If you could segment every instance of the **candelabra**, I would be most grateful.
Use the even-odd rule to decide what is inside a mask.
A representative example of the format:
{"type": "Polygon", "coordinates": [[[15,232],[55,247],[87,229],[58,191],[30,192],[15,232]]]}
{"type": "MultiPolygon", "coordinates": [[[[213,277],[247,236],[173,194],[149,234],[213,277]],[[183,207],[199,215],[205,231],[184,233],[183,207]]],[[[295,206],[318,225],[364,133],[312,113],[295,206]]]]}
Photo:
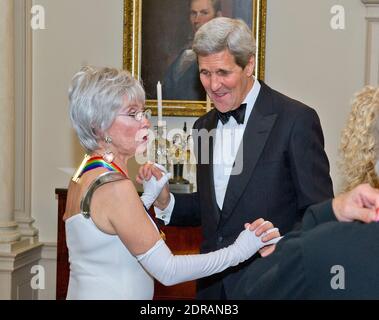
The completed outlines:
{"type": "Polygon", "coordinates": [[[156,134],[154,143],[155,153],[154,151],[155,158],[155,162],[162,165],[166,167],[167,165],[167,150],[169,149],[170,145],[169,141],[167,141],[166,136],[166,128],[164,125],[160,125],[155,127],[156,131],[156,134]]]}
{"type": "Polygon", "coordinates": [[[184,164],[188,164],[190,159],[190,152],[188,143],[190,136],[187,136],[186,131],[186,122],[183,130],[183,134],[178,133],[173,136],[171,144],[169,149],[168,156],[169,161],[173,166],[173,178],[169,180],[170,186],[170,190],[175,192],[179,192],[185,193],[192,192],[193,186],[188,180],[183,178],[183,172],[184,164]]]}

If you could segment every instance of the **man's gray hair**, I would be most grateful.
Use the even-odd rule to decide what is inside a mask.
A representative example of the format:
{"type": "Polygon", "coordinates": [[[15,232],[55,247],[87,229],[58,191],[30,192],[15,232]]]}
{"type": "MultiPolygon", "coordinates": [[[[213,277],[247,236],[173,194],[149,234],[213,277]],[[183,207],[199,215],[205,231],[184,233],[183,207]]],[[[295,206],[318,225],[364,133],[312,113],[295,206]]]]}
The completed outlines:
{"type": "Polygon", "coordinates": [[[234,56],[236,62],[241,68],[245,68],[248,63],[250,58],[256,54],[256,46],[254,37],[251,31],[245,22],[239,19],[234,19],[223,17],[219,17],[213,19],[202,26],[199,29],[196,33],[194,38],[193,47],[194,52],[199,56],[205,56],[223,51],[226,49],[234,56]]]}
{"type": "Polygon", "coordinates": [[[145,92],[141,85],[128,71],[111,68],[86,66],[73,76],[69,92],[70,117],[73,126],[83,147],[85,148],[87,152],[92,152],[99,148],[98,141],[103,138],[106,131],[112,124],[121,108],[123,107],[126,99],[128,104],[135,103],[145,104],[145,92]]]}

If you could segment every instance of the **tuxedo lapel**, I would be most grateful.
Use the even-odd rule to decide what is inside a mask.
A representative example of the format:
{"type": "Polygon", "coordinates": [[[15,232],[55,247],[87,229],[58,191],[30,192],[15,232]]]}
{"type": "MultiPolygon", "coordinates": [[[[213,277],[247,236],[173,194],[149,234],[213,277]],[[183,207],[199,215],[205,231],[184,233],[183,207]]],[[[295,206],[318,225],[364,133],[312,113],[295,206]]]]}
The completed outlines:
{"type": "Polygon", "coordinates": [[[232,172],[229,181],[222,210],[222,215],[223,219],[227,219],[232,212],[244,192],[263,150],[272,129],[275,123],[277,116],[272,110],[272,102],[270,92],[271,89],[262,83],[262,87],[250,116],[244,132],[242,145],[240,145],[232,172]]]}
{"type": "Polygon", "coordinates": [[[207,201],[209,201],[209,204],[212,209],[211,212],[214,217],[216,225],[218,224],[220,217],[218,206],[216,200],[214,183],[213,164],[213,154],[215,139],[215,131],[217,126],[218,120],[217,115],[215,110],[211,110],[205,119],[202,128],[206,130],[212,138],[207,139],[205,138],[201,138],[201,131],[199,132],[200,138],[201,143],[198,142],[197,147],[198,159],[197,157],[198,165],[198,170],[197,174],[202,178],[197,180],[202,182],[201,189],[209,195],[207,201]],[[204,154],[206,151],[208,155],[204,154]]]}

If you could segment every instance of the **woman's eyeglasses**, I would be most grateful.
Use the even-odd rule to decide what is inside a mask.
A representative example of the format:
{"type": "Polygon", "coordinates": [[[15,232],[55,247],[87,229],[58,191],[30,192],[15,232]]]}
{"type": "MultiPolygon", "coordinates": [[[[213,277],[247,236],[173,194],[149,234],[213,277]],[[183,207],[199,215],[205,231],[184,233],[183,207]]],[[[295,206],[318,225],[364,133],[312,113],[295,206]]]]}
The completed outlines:
{"type": "Polygon", "coordinates": [[[146,110],[134,112],[135,113],[119,113],[118,116],[126,116],[133,117],[136,121],[140,122],[144,119],[150,120],[149,119],[151,118],[152,112],[150,109],[146,109],[146,110]]]}

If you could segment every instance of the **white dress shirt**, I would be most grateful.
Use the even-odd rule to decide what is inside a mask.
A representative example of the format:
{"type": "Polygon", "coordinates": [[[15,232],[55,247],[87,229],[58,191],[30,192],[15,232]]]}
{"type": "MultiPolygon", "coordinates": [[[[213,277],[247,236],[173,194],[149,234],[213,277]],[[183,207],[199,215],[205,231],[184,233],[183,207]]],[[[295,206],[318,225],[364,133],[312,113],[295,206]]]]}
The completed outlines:
{"type": "MultiPolygon", "coordinates": [[[[219,120],[217,126],[213,155],[213,176],[215,189],[216,201],[219,208],[222,209],[229,180],[233,167],[234,162],[249,118],[252,111],[261,87],[259,81],[255,79],[253,86],[242,103],[247,103],[246,108],[244,122],[243,124],[238,124],[232,116],[226,124],[224,124],[219,120]]],[[[170,203],[167,208],[162,211],[155,207],[156,217],[164,221],[166,225],[169,223],[175,200],[172,194],[171,195],[170,203]]]]}
{"type": "MultiPolygon", "coordinates": [[[[219,119],[217,127],[213,155],[213,174],[215,190],[216,200],[219,208],[222,209],[229,179],[232,171],[234,162],[249,118],[252,111],[261,87],[260,83],[256,79],[252,88],[243,102],[247,104],[246,107],[244,122],[243,124],[238,124],[234,118],[235,117],[230,117],[229,121],[223,125],[219,119]]],[[[235,164],[239,166],[244,164],[235,164]]]]}

